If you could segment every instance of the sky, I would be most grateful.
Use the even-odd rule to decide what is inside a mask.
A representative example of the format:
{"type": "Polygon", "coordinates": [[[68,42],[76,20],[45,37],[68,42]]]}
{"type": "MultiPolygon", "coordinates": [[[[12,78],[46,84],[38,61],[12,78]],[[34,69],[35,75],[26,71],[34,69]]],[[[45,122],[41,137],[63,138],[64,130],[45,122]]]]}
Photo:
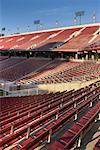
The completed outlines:
{"type": "MultiPolygon", "coordinates": [[[[92,17],[94,13],[96,16],[96,22],[100,22],[100,0],[0,0],[0,30],[4,27],[6,28],[5,33],[6,34],[12,34],[18,32],[22,32],[33,31],[37,29],[36,25],[34,25],[34,21],[36,20],[40,20],[41,25],[37,28],[40,29],[45,29],[59,27],[72,26],[73,24],[73,19],[75,16],[75,12],[80,11],[84,11],[85,13],[83,17],[82,15],[82,24],[92,23],[92,17]],[[57,24],[56,25],[56,20],[59,23],[57,24]]],[[[76,24],[79,24],[79,19],[77,16],[77,20],[76,24]]]]}

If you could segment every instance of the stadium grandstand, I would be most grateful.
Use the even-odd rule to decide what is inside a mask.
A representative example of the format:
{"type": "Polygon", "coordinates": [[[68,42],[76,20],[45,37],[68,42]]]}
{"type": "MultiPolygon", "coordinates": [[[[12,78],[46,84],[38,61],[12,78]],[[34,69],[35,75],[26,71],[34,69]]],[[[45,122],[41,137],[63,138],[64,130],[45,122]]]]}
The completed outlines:
{"type": "MultiPolygon", "coordinates": [[[[77,11],[79,12],[74,12],[76,16],[74,18],[74,25],[64,25],[63,27],[59,27],[59,23],[56,19],[56,27],[45,29],[38,28],[40,24],[42,27],[41,20],[35,20],[33,25],[36,25],[36,30],[21,32],[15,32],[14,30],[14,34],[7,32],[5,27],[2,27],[0,37],[0,150],[99,150],[100,148],[100,98],[100,24],[98,20],[96,23],[96,14],[93,13],[93,23],[82,23],[82,17],[85,12],[83,11],[77,11]],[[78,16],[79,18],[79,24],[76,23],[78,16]]],[[[40,13],[47,12],[50,16],[49,11],[45,10],[46,11],[41,10],[40,13]]],[[[51,14],[60,9],[54,9],[54,12],[50,11],[51,14]]],[[[14,27],[14,22],[11,23],[14,27]]],[[[4,4],[2,1],[2,8],[4,4]]],[[[16,20],[17,22],[17,15],[16,20]]]]}

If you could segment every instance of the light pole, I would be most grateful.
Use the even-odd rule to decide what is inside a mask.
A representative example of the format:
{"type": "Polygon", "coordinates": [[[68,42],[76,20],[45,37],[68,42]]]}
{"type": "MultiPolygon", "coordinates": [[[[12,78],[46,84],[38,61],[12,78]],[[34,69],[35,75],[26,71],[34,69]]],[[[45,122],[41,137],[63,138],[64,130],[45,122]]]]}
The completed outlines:
{"type": "Polygon", "coordinates": [[[1,30],[1,35],[3,35],[6,29],[4,26],[1,30]]]}
{"type": "Polygon", "coordinates": [[[59,23],[56,19],[56,27],[58,28],[59,23]]]}
{"type": "Polygon", "coordinates": [[[40,20],[35,20],[34,23],[35,26],[36,24],[36,30],[38,30],[38,26],[40,25],[40,20]]]}
{"type": "Polygon", "coordinates": [[[81,17],[85,15],[83,14],[86,12],[82,11],[77,11],[79,12],[75,12],[76,17],[79,17],[80,22],[79,20],[81,26],[81,17]]]}
{"type": "Polygon", "coordinates": [[[96,23],[96,15],[94,10],[92,18],[93,23],[96,23]]]}
{"type": "Polygon", "coordinates": [[[73,22],[73,23],[75,26],[77,21],[76,17],[74,17],[73,22]]]}

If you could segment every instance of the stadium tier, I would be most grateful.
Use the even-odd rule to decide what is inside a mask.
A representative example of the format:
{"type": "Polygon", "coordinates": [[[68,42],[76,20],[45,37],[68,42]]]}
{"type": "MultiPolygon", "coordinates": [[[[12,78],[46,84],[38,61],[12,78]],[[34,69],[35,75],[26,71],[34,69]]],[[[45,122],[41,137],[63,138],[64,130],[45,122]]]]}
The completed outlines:
{"type": "MultiPolygon", "coordinates": [[[[92,79],[99,78],[100,74],[100,64],[96,64],[92,62],[93,63],[88,62],[83,63],[77,62],[68,62],[62,65],[65,65],[63,66],[64,67],[60,66],[59,67],[59,72],[56,71],[56,67],[54,70],[54,71],[53,73],[51,69],[51,72],[48,72],[48,71],[41,74],[41,73],[36,76],[36,75],[32,77],[28,80],[26,77],[27,81],[26,79],[27,83],[28,81],[32,81],[33,79],[33,81],[47,84],[48,82],[49,84],[56,83],[64,83],[69,82],[73,80],[77,80],[81,81],[80,80],[84,81],[87,80],[87,81],[92,79]]],[[[25,81],[24,79],[20,81],[25,81]]]]}
{"type": "Polygon", "coordinates": [[[41,51],[55,51],[72,52],[76,52],[80,51],[85,47],[99,40],[100,40],[100,27],[99,29],[100,24],[92,24],[90,25],[86,25],[62,28],[47,30],[21,34],[8,36],[2,37],[0,37],[0,50],[24,50],[41,51]]]}
{"type": "MultiPolygon", "coordinates": [[[[26,83],[30,82],[43,83],[45,84],[50,83],[48,84],[57,83],[64,83],[69,82],[75,80],[84,81],[99,78],[100,76],[100,63],[97,63],[92,61],[80,62],[76,61],[76,62],[71,61],[67,62],[66,60],[52,60],[40,58],[32,58],[28,59],[22,58],[9,58],[5,60],[2,60],[0,63],[1,64],[0,71],[0,80],[9,81],[14,81],[19,80],[19,83],[26,83]],[[12,73],[13,71],[13,75],[12,73]]],[[[17,82],[18,84],[18,81],[17,82]]]]}
{"type": "Polygon", "coordinates": [[[63,149],[69,150],[72,146],[75,141],[75,138],[76,140],[78,136],[81,136],[80,133],[81,132],[85,130],[88,126],[93,119],[94,121],[95,116],[98,114],[99,110],[99,106],[100,106],[98,102],[95,107],[90,110],[90,111],[86,113],[87,114],[83,116],[80,120],[73,124],[73,126],[66,132],[65,133],[60,139],[52,144],[53,145],[49,147],[48,150],[53,150],[51,149],[58,150],[58,146],[59,148],[59,150],[65,150],[63,149]]]}
{"type": "Polygon", "coordinates": [[[0,79],[3,80],[13,81],[18,79],[32,72],[35,72],[37,69],[37,71],[47,64],[50,63],[50,60],[47,60],[43,59],[45,60],[41,59],[43,60],[39,59],[26,59],[20,58],[22,59],[18,58],[10,58],[6,60],[6,62],[4,61],[3,60],[0,68],[1,72],[0,70],[0,79]],[[13,75],[12,73],[13,71],[13,75]]]}
{"type": "MultiPolygon", "coordinates": [[[[10,67],[14,66],[19,63],[23,62],[23,61],[27,59],[23,59],[17,58],[18,59],[14,58],[9,58],[1,62],[0,63],[0,71],[7,69],[10,67]]],[[[3,59],[2,56],[1,58],[3,59]]]]}
{"type": "Polygon", "coordinates": [[[48,148],[48,150],[51,149],[57,150],[57,149],[61,150],[68,147],[72,147],[76,140],[82,138],[79,136],[87,131],[89,126],[91,126],[92,122],[98,118],[98,114],[100,110],[99,95],[100,97],[100,84],[96,83],[90,85],[80,89],[76,91],[74,90],[68,92],[66,91],[54,93],[45,94],[32,96],[16,97],[9,97],[1,98],[0,101],[1,106],[0,111],[0,126],[1,124],[0,131],[0,148],[3,149],[11,149],[18,150],[16,149],[30,150],[34,149],[42,143],[43,143],[44,141],[48,148]],[[62,128],[70,121],[72,121],[72,125],[71,125],[70,129],[66,130],[65,134],[64,135],[60,135],[59,140],[55,141],[54,138],[51,144],[51,136],[57,133],[62,128]]]}
{"type": "Polygon", "coordinates": [[[97,150],[98,144],[96,144],[98,137],[93,139],[91,138],[93,134],[97,135],[97,127],[99,123],[100,117],[100,69],[100,24],[97,23],[92,24],[68,27],[45,30],[6,36],[0,37],[0,150],[37,150],[35,149],[42,150],[60,150],[83,149],[85,141],[87,142],[87,146],[91,139],[93,142],[93,146],[94,150],[97,150]],[[92,126],[93,133],[90,131],[92,126]],[[91,136],[89,133],[91,132],[91,136]]]}

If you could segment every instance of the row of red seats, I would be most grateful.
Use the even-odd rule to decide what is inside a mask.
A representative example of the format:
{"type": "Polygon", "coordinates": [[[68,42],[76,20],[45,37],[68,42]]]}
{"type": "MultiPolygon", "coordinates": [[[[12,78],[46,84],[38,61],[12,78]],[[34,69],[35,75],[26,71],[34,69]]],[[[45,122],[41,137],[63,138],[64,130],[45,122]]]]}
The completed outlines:
{"type": "MultiPolygon", "coordinates": [[[[36,104],[40,104],[40,102],[45,101],[45,102],[48,101],[52,96],[52,98],[60,95],[60,92],[56,92],[56,93],[45,94],[41,94],[32,96],[27,96],[11,97],[4,97],[0,99],[1,107],[0,114],[1,112],[0,117],[3,116],[8,115],[14,112],[15,111],[17,112],[19,110],[26,107],[26,109],[28,105],[30,107],[33,103],[34,105],[36,104]]],[[[64,93],[66,92],[65,90],[64,93]]]]}
{"type": "Polygon", "coordinates": [[[44,40],[46,41],[40,43],[38,47],[40,51],[44,51],[43,50],[45,51],[45,48],[47,51],[50,50],[51,47],[52,49],[52,45],[50,48],[49,45],[50,44],[54,43],[54,46],[56,42],[57,43],[68,41],[66,40],[70,39],[70,36],[74,33],[81,30],[82,28],[79,27],[79,28],[68,29],[60,30],[58,33],[54,34],[54,38],[52,35],[51,38],[47,38],[47,40],[44,40]]]}
{"type": "MultiPolygon", "coordinates": [[[[14,119],[16,120],[17,118],[21,118],[21,117],[26,115],[26,117],[30,117],[28,115],[30,112],[30,115],[38,109],[42,110],[40,109],[42,108],[49,105],[50,107],[52,106],[55,101],[56,103],[57,98],[60,102],[59,98],[60,100],[61,95],[64,96],[61,94],[66,93],[63,95],[67,95],[68,97],[68,94],[71,98],[71,95],[69,95],[73,92],[72,91],[65,93],[66,91],[62,93],[58,93],[57,91],[56,95],[57,93],[56,97],[55,94],[49,94],[52,96],[51,99],[49,95],[49,98],[47,94],[45,98],[45,94],[44,96],[43,94],[41,98],[38,97],[36,97],[40,99],[36,99],[35,101],[34,96],[28,97],[24,97],[25,98],[23,99],[23,97],[20,97],[19,101],[20,100],[22,100],[20,99],[27,100],[29,99],[29,102],[27,102],[27,105],[23,105],[23,107],[20,107],[19,104],[17,108],[13,107],[8,114],[6,114],[8,113],[4,114],[5,113],[3,110],[4,113],[3,112],[0,118],[1,120],[1,125],[4,125],[6,123],[10,123],[10,120],[14,119]],[[55,100],[52,100],[53,99],[55,100]]],[[[5,131],[5,127],[1,127],[4,129],[5,131]]],[[[10,99],[13,101],[14,98],[10,99]]],[[[5,110],[8,111],[8,110],[9,109],[5,110]]],[[[9,99],[8,100],[9,102],[9,99]]],[[[13,103],[12,104],[13,106],[13,103]]],[[[7,125],[8,127],[8,124],[7,125]]]]}
{"type": "MultiPolygon", "coordinates": [[[[65,29],[64,28],[60,29],[57,30],[57,29],[49,31],[42,31],[34,33],[29,33],[25,34],[15,35],[7,37],[1,37],[0,40],[0,49],[3,50],[9,49],[7,50],[14,49],[20,50],[29,49],[34,49],[36,51],[37,48],[39,48],[39,51],[43,50],[41,46],[50,45],[50,43],[62,42],[68,41],[67,44],[65,44],[59,48],[55,49],[54,48],[54,52],[56,50],[58,51],[62,49],[63,50],[64,48],[64,51],[72,49],[75,49],[77,52],[77,48],[82,47],[83,44],[84,45],[88,45],[88,41],[93,38],[93,33],[95,33],[99,28],[99,26],[97,24],[96,26],[84,27],[77,27],[65,29]],[[70,37],[72,34],[82,29],[82,28],[84,29],[79,35],[70,37]],[[70,39],[69,41],[67,40],[70,39]],[[82,43],[82,45],[80,44],[82,43]]],[[[51,49],[49,48],[52,48],[52,46],[50,47],[47,46],[46,49],[47,51],[51,49]]]]}
{"type": "MultiPolygon", "coordinates": [[[[10,108],[6,108],[5,111],[3,106],[3,111],[2,111],[0,116],[1,118],[1,122],[3,119],[3,121],[8,118],[10,118],[16,115],[16,117],[19,113],[19,116],[22,112],[26,111],[24,112],[27,113],[31,110],[31,108],[39,106],[40,107],[41,105],[41,108],[43,103],[43,106],[47,104],[46,103],[50,105],[50,104],[55,102],[56,100],[60,100],[62,97],[64,103],[64,100],[66,100],[66,95],[67,97],[67,102],[69,98],[78,98],[81,96],[81,93],[85,92],[84,93],[84,97],[85,95],[86,90],[87,92],[87,88],[83,89],[85,88],[78,90],[77,91],[73,91],[73,90],[66,93],[66,91],[60,93],[58,92],[54,94],[52,94],[46,95],[46,98],[44,94],[43,96],[42,94],[42,97],[38,96],[37,98],[34,96],[27,97],[26,95],[26,97],[12,98],[11,99],[8,97],[7,99],[9,103],[9,98],[12,103],[13,102],[11,105],[10,106],[8,105],[10,108]],[[20,104],[20,100],[22,104],[22,99],[24,103],[23,106],[18,105],[18,107],[13,107],[12,109],[11,107],[14,103],[16,101],[17,101],[16,106],[17,106],[17,103],[20,104]],[[78,94],[80,94],[80,96],[78,97],[78,94]],[[8,113],[4,113],[6,112],[8,111],[8,113]],[[26,101],[27,98],[27,103],[26,101]]],[[[2,98],[1,105],[5,104],[5,108],[7,104],[4,98],[2,98]]],[[[88,92],[90,89],[91,88],[88,88],[88,92]]]]}
{"type": "Polygon", "coordinates": [[[58,51],[62,50],[63,51],[69,51],[70,50],[75,51],[76,50],[77,51],[88,45],[88,42],[94,37],[93,33],[95,33],[99,28],[95,26],[96,27],[87,27],[77,36],[68,41],[67,43],[56,49],[54,50],[58,51]]]}
{"type": "Polygon", "coordinates": [[[1,73],[3,69],[4,70],[10,67],[12,67],[19,63],[20,63],[26,60],[25,58],[8,58],[8,59],[1,61],[0,62],[0,69],[1,73]]]}
{"type": "Polygon", "coordinates": [[[62,128],[62,125],[66,123],[67,122],[69,122],[70,118],[71,120],[76,111],[80,112],[83,109],[88,105],[91,100],[92,102],[95,101],[96,96],[93,100],[92,98],[93,97],[89,98],[87,101],[80,103],[81,104],[77,105],[77,108],[69,110],[68,113],[66,113],[55,121],[56,122],[49,124],[46,128],[45,126],[44,130],[40,130],[39,132],[32,136],[31,136],[21,144],[20,142],[21,148],[22,149],[28,149],[32,148],[30,149],[34,148],[33,149],[39,145],[39,142],[40,144],[42,140],[42,143],[44,139],[47,138],[47,137],[49,134],[51,130],[52,134],[53,134],[58,131],[58,129],[62,128]]]}
{"type": "Polygon", "coordinates": [[[1,49],[0,47],[1,51],[3,48],[3,50],[10,49],[8,50],[13,49],[22,49],[20,50],[27,49],[33,47],[33,49],[35,45],[35,48],[38,44],[45,40],[50,36],[57,33],[58,32],[60,31],[58,29],[57,31],[41,32],[28,34],[13,36],[0,38],[1,39],[0,41],[0,45],[1,49]]]}
{"type": "MultiPolygon", "coordinates": [[[[18,107],[13,107],[13,108],[9,110],[9,108],[4,111],[4,109],[1,115],[1,121],[3,121],[3,122],[0,123],[2,123],[5,121],[3,120],[7,121],[7,118],[8,120],[8,122],[11,120],[12,117],[13,119],[17,117],[19,118],[21,114],[22,117],[22,112],[25,117],[26,113],[28,115],[30,111],[31,114],[34,109],[34,107],[38,107],[39,105],[39,108],[42,108],[42,103],[43,105],[44,106],[49,105],[53,103],[57,100],[59,100],[60,103],[60,99],[63,98],[63,103],[65,99],[66,101],[66,95],[67,97],[67,101],[68,103],[68,98],[72,98],[72,100],[74,96],[74,98],[79,98],[81,96],[81,92],[82,94],[84,91],[84,95],[85,97],[85,91],[86,93],[87,89],[80,89],[82,90],[78,90],[77,92],[70,91],[66,93],[65,94],[66,90],[63,94],[63,95],[59,93],[58,95],[58,92],[56,98],[53,94],[52,96],[52,100],[54,97],[55,99],[50,102],[50,96],[48,99],[46,95],[46,101],[44,95],[43,97],[40,102],[40,100],[37,100],[35,103],[35,98],[33,101],[34,96],[33,98],[31,97],[29,98],[33,100],[31,103],[30,99],[28,104],[28,101],[26,105],[25,103],[22,108],[22,105],[21,108],[18,104],[18,107]],[[9,111],[9,112],[5,114],[5,111],[9,111]],[[78,94],[80,94],[80,96],[78,97],[78,94]],[[9,120],[8,118],[10,118],[9,120]]],[[[20,101],[20,99],[24,98],[22,97],[21,96],[18,102],[20,101]]],[[[27,98],[26,96],[24,99],[28,98],[27,99],[27,101],[29,97],[27,98]]],[[[13,101],[13,97],[11,100],[13,101]]],[[[89,92],[89,87],[88,90],[89,92]]],[[[87,92],[86,94],[88,94],[87,92]]]]}
{"type": "MultiPolygon", "coordinates": [[[[100,73],[100,66],[99,62],[98,64],[88,62],[86,63],[81,63],[81,64],[77,66],[72,68],[72,69],[67,70],[67,69],[62,71],[62,72],[55,73],[51,75],[48,75],[39,79],[35,79],[35,81],[42,83],[46,83],[44,84],[48,83],[50,84],[53,83],[58,83],[71,81],[76,79],[77,80],[87,80],[87,76],[89,81],[91,78],[95,78],[94,79],[99,77],[100,73]]],[[[34,78],[33,79],[34,81],[34,78]]]]}
{"type": "MultiPolygon", "coordinates": [[[[19,79],[28,74],[34,72],[42,67],[47,64],[50,63],[50,60],[40,59],[28,59],[24,61],[22,61],[23,59],[21,60],[20,58],[19,61],[22,62],[15,65],[14,64],[15,61],[16,63],[18,60],[19,59],[14,59],[14,62],[13,61],[12,63],[12,58],[10,64],[9,61],[7,67],[6,69],[1,71],[0,74],[0,79],[3,80],[13,81],[19,79]],[[13,66],[9,67],[8,66],[8,65],[12,64],[13,62],[13,66]]],[[[3,65],[2,68],[4,68],[3,65]]],[[[10,62],[10,59],[8,59],[9,60],[10,62]]]]}
{"type": "MultiPolygon", "coordinates": [[[[63,61],[59,60],[61,61],[57,60],[54,60],[53,62],[45,67],[36,74],[34,75],[32,75],[22,79],[22,80],[19,81],[20,85],[22,83],[26,83],[32,81],[36,81],[37,82],[41,80],[43,77],[45,79],[47,76],[51,74],[51,75],[55,74],[55,72],[60,74],[61,73],[66,70],[68,70],[75,67],[80,65],[82,63],[78,62],[69,62],[63,61]]],[[[63,78],[62,79],[63,81],[63,78]]]]}
{"type": "MultiPolygon", "coordinates": [[[[63,101],[61,100],[62,96],[61,98],[59,94],[57,99],[55,96],[55,99],[51,101],[49,99],[49,103],[48,100],[45,103],[43,102],[38,105],[35,105],[34,107],[34,105],[30,107],[25,110],[24,108],[23,112],[21,109],[21,113],[19,110],[19,116],[18,113],[16,113],[6,116],[6,119],[5,117],[1,118],[1,127],[2,125],[4,126],[1,131],[2,134],[4,132],[10,130],[11,126],[11,124],[8,124],[7,123],[13,122],[11,121],[15,122],[13,125],[18,128],[20,126],[17,126],[22,124],[23,127],[23,123],[24,122],[27,123],[27,121],[31,120],[33,118],[33,114],[35,118],[36,116],[40,115],[39,116],[42,114],[43,115],[51,111],[60,106],[60,104],[64,105],[68,103],[70,100],[71,97],[73,100],[73,96],[71,96],[71,90],[69,93],[68,91],[65,95],[64,93],[64,97],[66,94],[67,98],[67,99],[63,97],[63,101]],[[23,118],[23,121],[22,120],[20,122],[19,118],[22,118],[24,116],[26,115],[27,116],[23,118]],[[36,115],[34,113],[37,109],[38,110],[38,114],[37,112],[36,115]],[[7,127],[6,129],[6,125],[5,127],[4,124],[7,124],[7,127]],[[13,121],[14,120],[15,120],[17,121],[13,121]],[[49,111],[48,109],[49,107],[49,111]],[[18,121],[17,119],[18,118],[18,121]]],[[[82,99],[82,97],[78,97],[77,97],[76,101],[78,102],[80,98],[82,99]]],[[[85,95],[88,96],[88,93],[84,95],[85,97],[85,95]]],[[[74,98],[76,94],[74,92],[74,98]]],[[[72,105],[73,103],[74,102],[69,103],[72,105]]],[[[77,92],[77,96],[78,94],[80,92],[77,92]]],[[[81,90],[80,93],[81,95],[81,90]]]]}
{"type": "MultiPolygon", "coordinates": [[[[58,141],[53,142],[53,144],[51,144],[48,148],[48,150],[64,150],[64,149],[68,150],[72,148],[75,143],[75,141],[79,138],[83,138],[82,137],[83,133],[84,135],[84,132],[91,124],[96,118],[97,117],[100,110],[100,103],[98,102],[90,111],[85,114],[82,118],[72,125],[72,127],[67,131],[65,133],[58,141]]],[[[79,143],[78,144],[79,147],[81,143],[81,140],[83,139],[80,139],[79,143]]]]}
{"type": "MultiPolygon", "coordinates": [[[[57,103],[54,104],[54,105],[51,105],[52,107],[51,107],[51,111],[50,114],[48,114],[49,115],[49,117],[51,116],[52,117],[55,116],[54,114],[56,114],[58,110],[55,111],[53,113],[52,110],[53,110],[53,107],[55,109],[55,107],[56,105],[55,104],[57,103]],[[54,106],[55,105],[55,106],[54,106]]],[[[67,103],[66,103],[67,105],[64,104],[64,107],[60,109],[60,111],[59,112],[62,113],[63,111],[66,111],[66,109],[68,109],[68,104],[67,103],[68,103],[68,101],[66,101],[67,103]]],[[[47,116],[45,118],[43,117],[42,119],[40,119],[42,122],[45,123],[45,121],[46,121],[51,118],[48,118],[48,116],[47,116]],[[48,118],[48,119],[47,118],[48,118]],[[43,119],[43,120],[42,120],[43,119]],[[45,119],[45,120],[44,119],[45,119]],[[44,121],[43,120],[44,120],[44,121]]],[[[79,103],[81,100],[83,101],[80,96],[80,98],[76,99],[79,103]]],[[[17,132],[17,130],[15,130],[15,132],[13,134],[17,134],[18,133],[18,135],[17,136],[19,136],[19,131],[17,132]]],[[[74,103],[72,102],[69,104],[70,107],[74,103]]],[[[24,133],[26,133],[27,130],[23,129],[24,133]]],[[[91,94],[88,94],[88,95],[91,95],[93,93],[91,92],[91,94]]],[[[8,136],[3,139],[7,139],[8,136]]],[[[97,89],[98,92],[100,91],[98,91],[99,89],[97,89]]],[[[38,121],[38,123],[41,123],[38,121]]],[[[24,136],[27,135],[25,134],[24,136]]],[[[80,93],[78,92],[78,94],[80,93]]],[[[76,94],[73,94],[76,95],[76,94]]],[[[21,121],[21,120],[19,119],[21,121]]],[[[77,93],[77,92],[76,92],[77,93]]],[[[58,102],[58,101],[57,101],[58,102]]],[[[50,105],[49,105],[50,106],[50,105]]],[[[47,109],[47,108],[46,108],[47,109]]],[[[45,109],[44,109],[45,110],[45,109]]],[[[49,112],[48,113],[49,113],[49,112]]],[[[43,115],[44,115],[44,114],[43,115]]],[[[34,123],[33,123],[34,124],[34,123]]],[[[36,125],[37,126],[37,125],[36,125]]],[[[12,137],[12,136],[11,137],[12,137]]],[[[14,136],[13,136],[14,137],[14,136]]],[[[16,141],[16,140],[15,141],[16,141]]]]}
{"type": "Polygon", "coordinates": [[[35,49],[42,43],[46,42],[48,38],[53,36],[53,35],[58,33],[59,31],[58,29],[57,31],[45,32],[43,32],[39,34],[38,33],[35,39],[33,36],[33,40],[30,40],[25,43],[21,44],[23,45],[18,46],[18,49],[24,49],[22,50],[27,49],[34,49],[35,47],[35,49]]]}

